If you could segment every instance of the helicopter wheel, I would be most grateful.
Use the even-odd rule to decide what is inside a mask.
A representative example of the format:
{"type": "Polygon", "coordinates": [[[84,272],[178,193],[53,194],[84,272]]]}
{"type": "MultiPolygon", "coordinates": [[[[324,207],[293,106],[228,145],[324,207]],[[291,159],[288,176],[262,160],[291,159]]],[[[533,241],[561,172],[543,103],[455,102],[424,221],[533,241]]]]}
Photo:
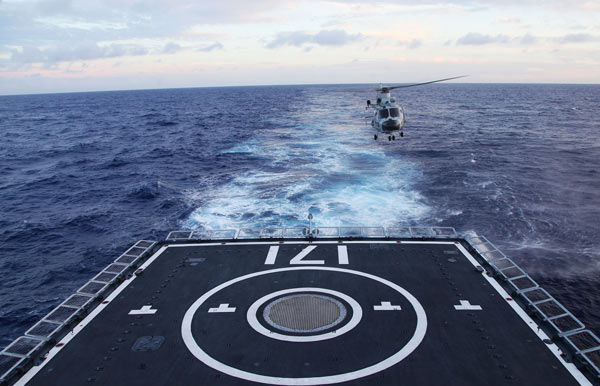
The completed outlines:
{"type": "Polygon", "coordinates": [[[390,136],[388,136],[388,141],[391,141],[392,139],[392,137],[390,136]]]}
{"type": "Polygon", "coordinates": [[[396,141],[395,140],[395,136],[392,136],[392,140],[396,141]]]}
{"type": "Polygon", "coordinates": [[[404,136],[403,132],[400,132],[400,136],[403,137],[404,137],[404,136]]]}
{"type": "Polygon", "coordinates": [[[375,133],[374,138],[374,140],[377,140],[378,137],[375,133]]]}

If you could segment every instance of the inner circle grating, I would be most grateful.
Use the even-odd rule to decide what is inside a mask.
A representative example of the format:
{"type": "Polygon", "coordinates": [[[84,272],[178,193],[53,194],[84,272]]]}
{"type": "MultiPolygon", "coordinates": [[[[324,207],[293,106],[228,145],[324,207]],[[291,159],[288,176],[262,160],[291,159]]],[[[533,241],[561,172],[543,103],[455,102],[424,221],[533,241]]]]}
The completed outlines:
{"type": "Polygon", "coordinates": [[[345,317],[347,313],[346,308],[342,303],[332,297],[314,294],[296,294],[276,299],[267,305],[263,312],[263,316],[266,322],[273,327],[284,331],[302,333],[316,332],[328,329],[340,323],[345,317]]]}

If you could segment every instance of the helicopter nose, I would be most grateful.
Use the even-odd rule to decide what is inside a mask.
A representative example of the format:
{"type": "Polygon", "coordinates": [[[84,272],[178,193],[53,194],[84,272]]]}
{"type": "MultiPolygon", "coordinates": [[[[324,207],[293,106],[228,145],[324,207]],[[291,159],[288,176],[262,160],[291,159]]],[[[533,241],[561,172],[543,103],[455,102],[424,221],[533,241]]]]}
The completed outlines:
{"type": "Polygon", "coordinates": [[[398,130],[400,127],[400,122],[396,120],[387,120],[389,121],[384,121],[382,124],[382,128],[385,130],[398,130]]]}

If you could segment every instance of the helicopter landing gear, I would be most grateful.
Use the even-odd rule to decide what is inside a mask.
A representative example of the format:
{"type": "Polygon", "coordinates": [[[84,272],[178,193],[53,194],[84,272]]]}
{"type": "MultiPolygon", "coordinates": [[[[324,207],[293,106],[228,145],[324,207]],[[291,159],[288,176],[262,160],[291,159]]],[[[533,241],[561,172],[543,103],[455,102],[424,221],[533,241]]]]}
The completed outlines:
{"type": "Polygon", "coordinates": [[[404,136],[403,132],[400,132],[400,137],[404,137],[404,136]]]}
{"type": "Polygon", "coordinates": [[[377,140],[378,137],[375,133],[374,138],[374,140],[377,140]]]}
{"type": "Polygon", "coordinates": [[[390,136],[388,136],[388,141],[391,141],[392,139],[392,137],[390,136]]]}

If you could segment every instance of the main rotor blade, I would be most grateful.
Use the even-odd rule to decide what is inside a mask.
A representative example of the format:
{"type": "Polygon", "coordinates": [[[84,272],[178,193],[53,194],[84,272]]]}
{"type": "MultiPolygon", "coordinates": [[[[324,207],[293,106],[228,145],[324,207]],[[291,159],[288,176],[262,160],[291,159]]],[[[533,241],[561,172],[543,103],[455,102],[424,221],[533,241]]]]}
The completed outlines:
{"type": "Polygon", "coordinates": [[[456,79],[465,77],[468,75],[462,75],[464,76],[460,76],[442,79],[425,82],[412,84],[402,85],[387,87],[382,87],[380,88],[375,91],[391,90],[399,88],[404,88],[418,86],[423,85],[440,82],[456,79]]]}

